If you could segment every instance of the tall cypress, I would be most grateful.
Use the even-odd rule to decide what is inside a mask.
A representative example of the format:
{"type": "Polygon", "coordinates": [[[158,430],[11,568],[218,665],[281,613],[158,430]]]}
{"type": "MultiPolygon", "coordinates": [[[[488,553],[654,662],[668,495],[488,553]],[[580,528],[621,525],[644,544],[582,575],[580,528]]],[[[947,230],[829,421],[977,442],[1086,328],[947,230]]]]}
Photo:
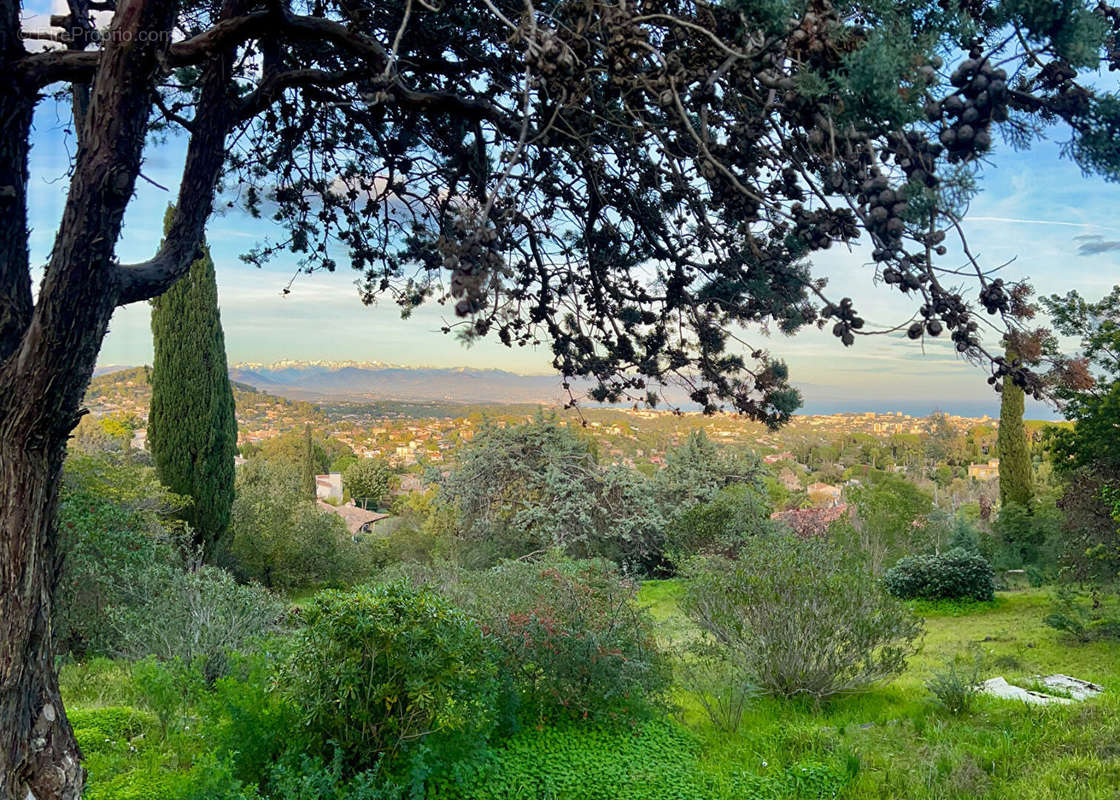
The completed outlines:
{"type": "MultiPolygon", "coordinates": [[[[997,443],[999,454],[999,485],[1001,506],[1012,502],[1028,508],[1033,497],[1031,456],[1024,423],[1025,397],[1024,390],[1016,385],[1008,376],[1003,379],[1000,419],[997,443]]],[[[1018,359],[1018,355],[1008,346],[1005,359],[1010,363],[1018,359]]]]}
{"type": "Polygon", "coordinates": [[[302,463],[302,488],[306,497],[312,501],[317,500],[317,492],[316,471],[314,463],[312,438],[310,425],[305,423],[302,463]]]}
{"type": "MultiPolygon", "coordinates": [[[[237,425],[218,305],[215,271],[208,247],[203,247],[203,255],[191,265],[188,273],[161,296],[153,300],[151,322],[154,344],[154,360],[151,378],[152,390],[147,436],[159,478],[170,490],[194,499],[184,514],[206,559],[211,561],[228,528],[234,494],[234,460],[236,453],[237,425]]],[[[172,212],[170,208],[165,219],[165,231],[172,212]]]]}

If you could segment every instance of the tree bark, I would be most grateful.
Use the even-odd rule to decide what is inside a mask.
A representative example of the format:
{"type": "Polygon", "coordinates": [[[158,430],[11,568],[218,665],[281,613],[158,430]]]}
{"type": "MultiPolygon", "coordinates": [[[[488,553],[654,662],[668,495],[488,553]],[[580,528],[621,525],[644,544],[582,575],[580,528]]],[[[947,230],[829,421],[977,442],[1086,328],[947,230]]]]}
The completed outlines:
{"type": "MultiPolygon", "coordinates": [[[[0,364],[11,355],[30,321],[32,310],[32,298],[29,268],[27,211],[27,197],[29,138],[34,92],[29,94],[18,81],[0,81],[0,218],[3,222],[0,226],[0,364]]],[[[0,68],[8,75],[16,74],[13,65],[23,57],[24,51],[19,35],[19,4],[14,2],[0,4],[0,68]]]]}
{"type": "Polygon", "coordinates": [[[138,174],[160,51],[168,45],[177,3],[148,0],[121,0],[100,59],[62,221],[34,310],[0,369],[0,717],[0,800],[77,800],[85,782],[77,744],[65,716],[54,669],[50,616],[58,559],[55,514],[66,441],[79,416],[79,408],[120,290],[113,256],[125,210],[138,174]]]}

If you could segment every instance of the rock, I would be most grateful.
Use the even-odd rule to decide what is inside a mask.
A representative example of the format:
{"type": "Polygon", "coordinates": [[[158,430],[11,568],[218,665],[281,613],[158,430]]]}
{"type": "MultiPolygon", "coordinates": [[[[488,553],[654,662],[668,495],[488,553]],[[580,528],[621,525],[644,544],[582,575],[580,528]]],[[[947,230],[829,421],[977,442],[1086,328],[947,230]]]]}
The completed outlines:
{"type": "Polygon", "coordinates": [[[1030,704],[1067,704],[1077,701],[1083,701],[1101,694],[1104,690],[1102,686],[1061,674],[1055,674],[1037,678],[1039,684],[1069,695],[1069,697],[1061,697],[1037,691],[1029,690],[1008,683],[1002,676],[990,679],[981,683],[978,688],[981,693],[1004,699],[1018,700],[1030,704]]]}
{"type": "Polygon", "coordinates": [[[1066,704],[1073,703],[1071,699],[1049,695],[1040,692],[1030,691],[1009,683],[1001,676],[982,682],[979,687],[979,692],[1003,699],[1018,700],[1028,704],[1048,704],[1053,703],[1066,704]]]}
{"type": "Polygon", "coordinates": [[[1050,688],[1066,692],[1075,700],[1082,701],[1097,696],[1104,691],[1103,687],[1086,681],[1061,674],[1055,674],[1040,678],[1040,683],[1050,688]]]}

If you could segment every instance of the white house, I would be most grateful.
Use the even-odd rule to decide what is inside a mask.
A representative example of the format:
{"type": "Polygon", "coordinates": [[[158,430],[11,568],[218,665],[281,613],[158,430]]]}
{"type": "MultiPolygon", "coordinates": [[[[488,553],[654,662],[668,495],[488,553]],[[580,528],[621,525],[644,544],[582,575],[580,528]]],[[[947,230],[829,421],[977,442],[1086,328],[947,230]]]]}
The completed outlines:
{"type": "Polygon", "coordinates": [[[318,499],[329,501],[341,501],[343,498],[342,477],[341,473],[335,472],[321,475],[316,475],[316,494],[318,499]]]}

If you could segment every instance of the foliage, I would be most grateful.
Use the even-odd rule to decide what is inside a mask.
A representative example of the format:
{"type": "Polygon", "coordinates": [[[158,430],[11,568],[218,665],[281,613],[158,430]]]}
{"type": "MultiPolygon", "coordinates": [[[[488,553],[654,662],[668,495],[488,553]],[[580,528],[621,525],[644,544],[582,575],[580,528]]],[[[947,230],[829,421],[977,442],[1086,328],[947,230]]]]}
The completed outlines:
{"type": "Polygon", "coordinates": [[[429,588],[413,589],[403,581],[374,588],[360,588],[348,592],[326,591],[316,596],[304,611],[306,623],[296,637],[283,676],[283,693],[298,711],[310,753],[329,757],[338,752],[351,774],[380,766],[386,770],[425,774],[439,770],[483,747],[495,725],[499,680],[488,641],[476,624],[429,588]]]}
{"type": "Polygon", "coordinates": [[[603,562],[574,562],[551,558],[542,563],[506,562],[484,572],[465,576],[466,605],[498,645],[503,675],[513,680],[522,707],[537,723],[564,717],[610,719],[639,715],[660,702],[670,679],[667,662],[654,641],[649,616],[634,604],[636,587],[603,562]]]}
{"type": "Polygon", "coordinates": [[[398,784],[386,781],[372,769],[353,775],[347,770],[340,753],[336,753],[335,757],[328,763],[305,754],[291,754],[271,768],[269,800],[398,800],[405,795],[398,784]]]}
{"type": "Polygon", "coordinates": [[[363,545],[354,541],[342,519],[338,515],[322,509],[303,496],[298,467],[285,462],[253,458],[239,468],[237,479],[238,492],[233,508],[229,554],[232,568],[242,579],[259,581],[266,586],[288,590],[345,583],[358,578],[375,566],[372,553],[363,545]]]}
{"type": "Polygon", "coordinates": [[[997,537],[992,556],[993,565],[1004,569],[1021,568],[1029,566],[1046,568],[1051,571],[1056,562],[1058,551],[1063,545],[1063,516],[1050,495],[1039,495],[1031,508],[1012,503],[1002,506],[992,528],[997,537]]]}
{"type": "Polygon", "coordinates": [[[891,473],[882,473],[869,483],[848,489],[848,499],[857,508],[856,544],[863,552],[873,572],[879,573],[886,564],[914,550],[915,539],[920,538],[922,525],[933,507],[931,497],[905,478],[891,473]]]}
{"type": "Polygon", "coordinates": [[[109,611],[127,604],[134,596],[133,588],[153,569],[183,567],[182,539],[166,517],[183,507],[183,500],[160,486],[153,469],[106,452],[97,455],[73,454],[66,463],[59,503],[59,525],[64,557],[56,588],[53,630],[59,652],[78,656],[114,653],[119,645],[108,622],[109,611]]]}
{"type": "Polygon", "coordinates": [[[670,561],[680,565],[690,557],[700,554],[716,554],[733,555],[754,537],[774,530],[775,526],[770,519],[771,507],[768,494],[756,484],[734,483],[719,490],[710,500],[690,506],[676,516],[667,528],[665,549],[670,561]]]}
{"type": "MultiPolygon", "coordinates": [[[[234,460],[237,450],[237,426],[233,394],[228,375],[224,339],[219,312],[214,265],[207,247],[203,244],[201,256],[192,263],[187,273],[162,295],[152,300],[151,322],[154,351],[151,403],[146,437],[161,481],[178,494],[191,497],[193,501],[184,514],[206,559],[212,560],[226,533],[234,494],[234,460]]],[[[165,218],[165,232],[169,225],[173,211],[170,207],[165,218]]]]}
{"type": "Polygon", "coordinates": [[[661,520],[642,477],[633,471],[599,467],[587,441],[553,419],[539,415],[532,423],[503,427],[488,421],[461,451],[455,468],[439,484],[439,503],[457,510],[459,535],[476,551],[475,561],[488,565],[503,557],[517,557],[553,548],[562,548],[575,557],[607,555],[635,567],[657,557],[660,551],[661,520]]]}
{"type": "Polygon", "coordinates": [[[735,562],[720,558],[699,559],[690,569],[691,584],[684,600],[684,609],[765,692],[782,697],[805,695],[819,701],[839,693],[860,690],[901,672],[914,649],[922,625],[896,600],[886,595],[870,572],[828,541],[778,534],[760,539],[755,546],[743,550],[735,562]]]}
{"type": "Polygon", "coordinates": [[[984,661],[983,654],[976,646],[967,655],[957,654],[945,664],[943,668],[934,672],[926,684],[927,689],[932,693],[939,706],[954,715],[966,714],[972,710],[979,690],[984,661]]]}
{"type": "Polygon", "coordinates": [[[1080,580],[1087,580],[1106,585],[1115,582],[1120,575],[1120,523],[1114,510],[1106,499],[1113,487],[1120,486],[1120,471],[1110,471],[1102,468],[1082,467],[1068,474],[1068,479],[1057,504],[1063,518],[1060,560],[1070,577],[1080,580]]]}
{"type": "Polygon", "coordinates": [[[1054,356],[1057,387],[1055,391],[1063,403],[1063,411],[1074,426],[1050,431],[1048,444],[1055,470],[1067,480],[1058,504],[1066,518],[1066,542],[1061,559],[1076,577],[1110,584],[1120,575],[1120,527],[1108,499],[1120,486],[1120,447],[1116,433],[1120,420],[1120,285],[1098,302],[1088,302],[1076,292],[1043,300],[1058,333],[1080,339],[1080,351],[1075,358],[1054,356]]]}
{"type": "Polygon", "coordinates": [[[698,761],[698,740],[675,724],[658,720],[635,727],[598,726],[593,728],[570,725],[522,730],[481,764],[467,764],[453,771],[450,778],[437,784],[427,796],[433,800],[511,800],[523,798],[554,798],[558,800],[652,800],[663,798],[678,800],[739,800],[820,799],[837,797],[848,776],[819,763],[798,763],[765,776],[739,771],[713,769],[698,761]]]}
{"type": "Polygon", "coordinates": [[[389,464],[379,459],[363,458],[350,465],[342,475],[343,487],[358,504],[365,508],[370,507],[379,508],[392,487],[394,476],[389,464]]]}
{"type": "Polygon", "coordinates": [[[245,648],[252,641],[276,630],[285,616],[285,606],[280,600],[258,584],[238,584],[227,571],[209,565],[188,571],[158,564],[138,574],[125,604],[110,609],[108,615],[118,654],[135,660],[150,655],[165,661],[178,659],[187,664],[197,664],[207,679],[212,680],[226,673],[229,651],[245,648]]]}
{"type": "MultiPolygon", "coordinates": [[[[1013,503],[1029,508],[1033,494],[1031,454],[1023,421],[1025,405],[1025,391],[1009,377],[1005,377],[1002,384],[1000,418],[998,435],[1000,504],[1005,505],[1013,503]]],[[[1016,361],[1020,356],[1010,345],[1006,351],[1007,361],[1016,361]]]]}
{"type": "MultiPolygon", "coordinates": [[[[305,455],[307,424],[299,430],[292,430],[262,441],[258,445],[248,444],[242,448],[246,457],[251,459],[260,458],[274,462],[284,462],[301,470],[306,460],[305,455]]],[[[312,429],[311,442],[311,469],[313,475],[327,473],[334,463],[342,459],[355,457],[353,450],[346,444],[334,438],[321,438],[312,429]]]]}
{"type": "Polygon", "coordinates": [[[657,473],[656,478],[659,501],[668,508],[686,509],[696,503],[711,502],[728,484],[743,484],[759,491],[765,490],[766,470],[754,452],[734,450],[716,445],[701,428],[692,432],[681,445],[667,449],[664,468],[657,473]]]}
{"type": "Polygon", "coordinates": [[[738,730],[746,707],[759,692],[750,675],[749,669],[733,660],[732,654],[712,641],[705,639],[693,639],[679,652],[676,672],[677,682],[696,699],[703,709],[713,726],[722,731],[733,732],[738,730]]]}
{"type": "Polygon", "coordinates": [[[119,413],[96,418],[89,415],[83,416],[74,430],[71,439],[71,448],[88,453],[97,452],[123,452],[129,450],[135,430],[141,427],[140,420],[119,413]]]}
{"type": "Polygon", "coordinates": [[[908,556],[900,560],[884,574],[883,583],[888,592],[897,597],[907,599],[939,600],[944,599],[973,599],[986,602],[994,599],[994,576],[990,563],[977,553],[971,553],[963,549],[953,549],[943,553],[908,556]]]}
{"type": "Polygon", "coordinates": [[[1107,594],[1098,589],[1093,590],[1087,595],[1068,585],[1062,585],[1057,589],[1050,610],[1043,620],[1047,626],[1070,634],[1082,643],[1100,639],[1120,639],[1120,599],[1113,594],[1107,594]]]}
{"type": "Polygon", "coordinates": [[[186,664],[177,657],[163,663],[149,656],[132,664],[131,673],[133,682],[148,708],[158,719],[162,737],[166,738],[173,725],[177,725],[189,701],[197,691],[198,685],[205,678],[192,664],[186,664]]]}

